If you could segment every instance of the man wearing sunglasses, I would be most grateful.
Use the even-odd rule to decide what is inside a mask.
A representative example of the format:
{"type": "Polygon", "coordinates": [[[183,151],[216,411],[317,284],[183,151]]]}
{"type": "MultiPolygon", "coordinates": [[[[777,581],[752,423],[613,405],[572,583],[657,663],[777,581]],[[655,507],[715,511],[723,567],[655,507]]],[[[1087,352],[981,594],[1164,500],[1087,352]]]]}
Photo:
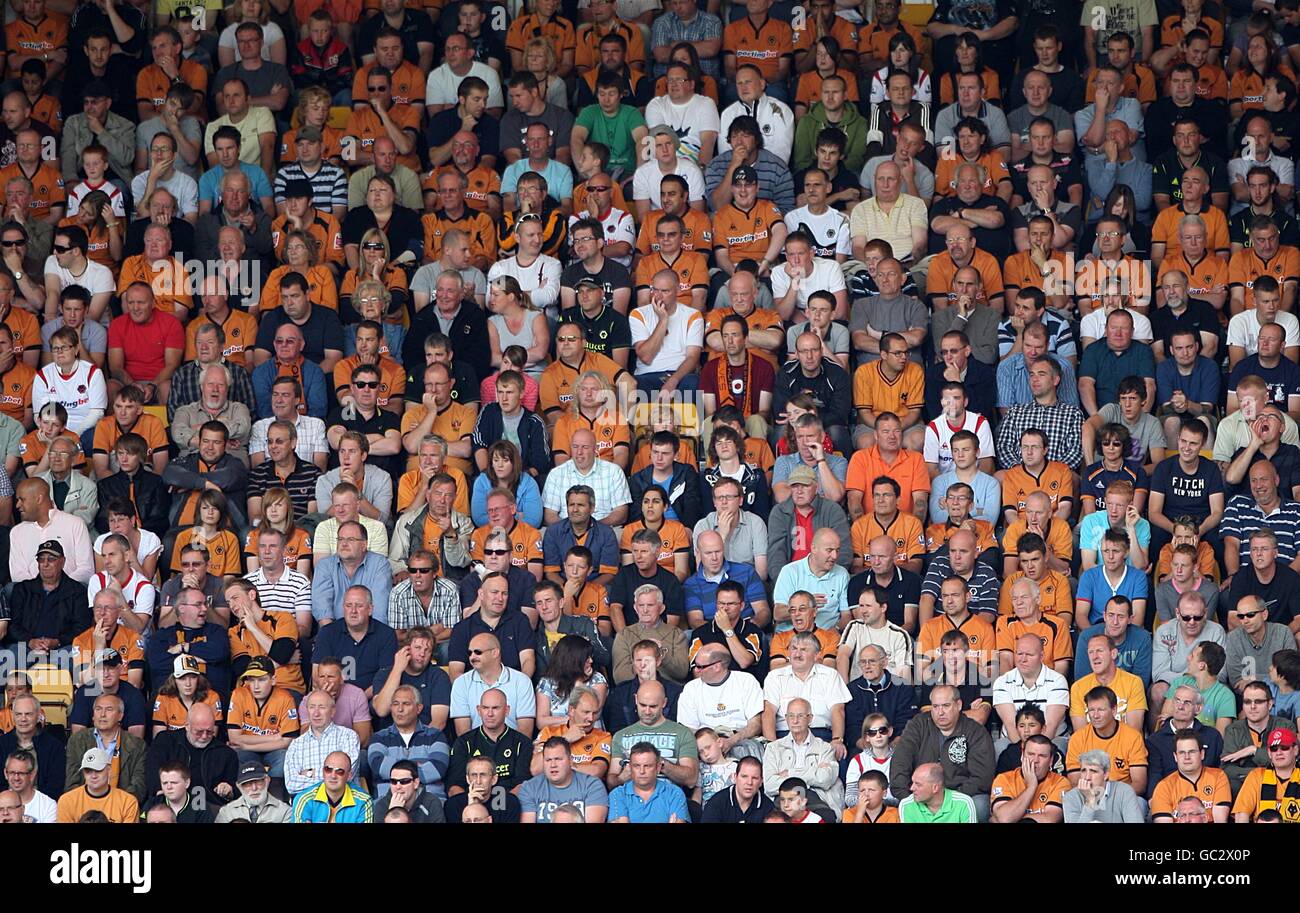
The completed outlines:
{"type": "Polygon", "coordinates": [[[421,780],[418,764],[410,760],[401,760],[392,766],[386,779],[382,778],[377,779],[380,796],[375,804],[374,819],[386,823],[386,816],[390,809],[401,809],[406,811],[409,823],[446,823],[442,801],[425,787],[421,780]]]}
{"type": "Polygon", "coordinates": [[[1267,749],[1268,761],[1250,772],[1238,792],[1233,809],[1233,817],[1237,824],[1249,823],[1262,812],[1271,809],[1281,814],[1283,821],[1290,823],[1300,822],[1300,771],[1297,767],[1297,755],[1300,751],[1300,743],[1294,730],[1278,727],[1269,732],[1261,746],[1267,749]]]}
{"type": "Polygon", "coordinates": [[[373,823],[373,799],[365,791],[351,785],[352,767],[349,756],[343,752],[333,752],[326,757],[322,766],[322,779],[300,792],[293,803],[292,818],[293,823],[373,823]]]}
{"type": "Polygon", "coordinates": [[[1226,656],[1223,677],[1242,698],[1244,706],[1249,702],[1245,700],[1245,687],[1253,681],[1266,681],[1266,673],[1273,656],[1279,650],[1295,648],[1295,637],[1286,625],[1269,621],[1269,607],[1266,601],[1255,595],[1249,595],[1237,601],[1229,617],[1230,630],[1225,643],[1226,656]]]}
{"type": "Polygon", "coordinates": [[[1268,682],[1261,680],[1246,683],[1241,690],[1242,717],[1229,725],[1225,734],[1221,763],[1235,795],[1239,793],[1246,778],[1254,769],[1269,767],[1268,736],[1278,729],[1294,731],[1294,722],[1273,714],[1274,701],[1268,682]]]}
{"type": "Polygon", "coordinates": [[[1209,641],[1223,646],[1226,640],[1224,629],[1215,621],[1208,619],[1208,608],[1203,597],[1197,591],[1188,591],[1181,596],[1175,610],[1175,617],[1157,627],[1153,641],[1152,662],[1152,683],[1150,693],[1150,713],[1158,718],[1165,695],[1175,680],[1188,672],[1188,661],[1196,647],[1203,641],[1209,641]]]}

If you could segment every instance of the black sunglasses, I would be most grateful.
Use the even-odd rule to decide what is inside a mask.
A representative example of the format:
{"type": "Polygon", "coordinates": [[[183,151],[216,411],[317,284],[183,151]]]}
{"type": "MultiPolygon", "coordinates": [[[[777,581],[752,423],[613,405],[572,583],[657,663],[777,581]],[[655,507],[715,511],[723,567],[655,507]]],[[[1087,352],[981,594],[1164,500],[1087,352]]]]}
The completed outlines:
{"type": "Polygon", "coordinates": [[[413,777],[390,777],[388,781],[390,785],[402,785],[404,786],[413,783],[416,779],[413,777]]]}
{"type": "Polygon", "coordinates": [[[52,244],[52,250],[57,253],[65,253],[71,251],[73,248],[69,245],[64,245],[52,244]]]}
{"type": "Polygon", "coordinates": [[[380,381],[368,381],[354,380],[353,385],[359,388],[368,389],[376,388],[380,386],[380,381]]]}
{"type": "Polygon", "coordinates": [[[869,736],[874,736],[887,734],[889,731],[889,727],[874,727],[866,729],[866,734],[869,736]]]}
{"type": "Polygon", "coordinates": [[[0,246],[7,249],[22,246],[26,246],[27,241],[19,240],[14,240],[12,241],[6,241],[0,242],[0,246]]]}
{"type": "Polygon", "coordinates": [[[509,554],[509,549],[485,549],[485,555],[489,555],[498,556],[509,554]]]}

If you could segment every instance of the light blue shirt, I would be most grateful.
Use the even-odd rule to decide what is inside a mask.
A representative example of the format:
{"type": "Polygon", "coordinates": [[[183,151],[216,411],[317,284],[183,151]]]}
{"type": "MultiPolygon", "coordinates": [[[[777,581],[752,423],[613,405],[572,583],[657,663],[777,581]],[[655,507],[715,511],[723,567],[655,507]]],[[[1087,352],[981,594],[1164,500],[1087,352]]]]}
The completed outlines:
{"type": "MultiPolygon", "coordinates": [[[[226,170],[218,166],[205,172],[198,182],[198,201],[209,200],[215,207],[220,201],[220,182],[226,170]]],[[[258,166],[240,162],[239,166],[249,179],[252,191],[251,198],[255,202],[262,197],[272,197],[272,187],[264,171],[258,166]]]]}
{"type": "MultiPolygon", "coordinates": [[[[547,165],[541,174],[546,181],[548,195],[558,201],[573,197],[573,184],[572,173],[568,166],[553,159],[548,159],[547,165]]],[[[525,173],[536,170],[529,163],[526,155],[507,167],[502,178],[501,193],[516,193],[518,179],[525,173]]]]}
{"type": "MultiPolygon", "coordinates": [[[[1002,499],[1001,486],[993,476],[979,471],[970,484],[975,494],[971,514],[976,520],[983,520],[995,526],[1001,521],[1002,499]]],[[[960,480],[954,470],[938,475],[932,482],[929,509],[932,522],[946,523],[948,519],[948,512],[939,502],[945,496],[949,487],[960,480]]]]}
{"type": "Polygon", "coordinates": [[[387,625],[389,600],[392,584],[392,572],[387,558],[374,552],[367,552],[355,574],[349,577],[337,555],[328,556],[317,564],[312,581],[312,613],[318,621],[343,619],[343,599],[348,588],[354,586],[366,586],[370,591],[373,601],[373,619],[387,625]]]}
{"type": "Polygon", "coordinates": [[[689,822],[689,814],[684,794],[678,786],[660,778],[657,783],[654,791],[648,800],[644,800],[636,793],[634,783],[630,781],[622,784],[610,793],[608,818],[612,821],[627,816],[629,823],[638,824],[644,823],[659,824],[669,824],[674,814],[679,821],[689,822]]]}
{"type": "MultiPolygon", "coordinates": [[[[820,578],[811,571],[808,556],[782,567],[772,594],[774,603],[788,604],[792,595],[800,590],[826,596],[826,602],[817,609],[816,626],[828,630],[838,629],[842,613],[848,612],[847,593],[849,575],[846,569],[838,564],[820,578]]],[[[776,622],[776,631],[793,630],[792,622],[776,622]]],[[[849,547],[849,543],[842,543],[841,548],[849,547]]]]}
{"type": "Polygon", "coordinates": [[[536,703],[535,691],[530,680],[518,670],[503,666],[497,682],[493,684],[486,683],[476,669],[470,668],[455,680],[452,685],[449,711],[451,718],[469,718],[472,727],[482,726],[482,722],[477,709],[481,697],[488,689],[499,689],[507,696],[508,705],[507,726],[518,729],[520,718],[536,718],[536,703]]]}
{"type": "MultiPolygon", "coordinates": [[[[1083,519],[1079,526],[1079,548],[1099,552],[1105,531],[1110,527],[1108,514],[1103,510],[1094,512],[1083,519]]],[[[1151,535],[1151,528],[1149,522],[1144,518],[1140,518],[1136,527],[1138,543],[1144,549],[1149,547],[1151,535]]]]}
{"type": "MultiPolygon", "coordinates": [[[[998,407],[1005,408],[1030,403],[1035,400],[1029,387],[1027,368],[1023,353],[1016,353],[1003,360],[997,367],[998,407]]],[[[1060,402],[1080,407],[1075,370],[1067,359],[1057,357],[1056,360],[1062,371],[1062,377],[1056,393],[1060,402]]]]}

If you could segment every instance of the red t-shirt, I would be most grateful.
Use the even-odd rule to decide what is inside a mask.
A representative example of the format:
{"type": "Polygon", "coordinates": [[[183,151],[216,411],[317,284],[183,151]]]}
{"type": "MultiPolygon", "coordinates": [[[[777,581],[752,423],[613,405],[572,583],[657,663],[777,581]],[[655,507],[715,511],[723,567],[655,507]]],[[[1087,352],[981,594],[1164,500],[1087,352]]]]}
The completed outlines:
{"type": "Polygon", "coordinates": [[[806,517],[796,508],[794,512],[797,527],[795,536],[792,544],[791,561],[797,561],[807,556],[810,552],[815,531],[813,527],[813,514],[811,510],[806,517]]]}
{"type": "Polygon", "coordinates": [[[726,362],[726,355],[712,358],[700,372],[699,384],[701,392],[719,397],[719,405],[732,404],[740,408],[747,417],[759,411],[760,393],[773,390],[775,382],[775,371],[768,360],[751,355],[746,364],[739,366],[726,365],[727,389],[722,391],[719,386],[719,366],[726,362]]]}
{"type": "Polygon", "coordinates": [[[179,320],[171,314],[155,309],[149,321],[144,324],[138,324],[126,313],[112,320],[108,332],[108,349],[123,349],[125,371],[134,379],[147,382],[153,381],[165,367],[165,349],[172,348],[183,351],[185,347],[185,332],[179,320]]]}

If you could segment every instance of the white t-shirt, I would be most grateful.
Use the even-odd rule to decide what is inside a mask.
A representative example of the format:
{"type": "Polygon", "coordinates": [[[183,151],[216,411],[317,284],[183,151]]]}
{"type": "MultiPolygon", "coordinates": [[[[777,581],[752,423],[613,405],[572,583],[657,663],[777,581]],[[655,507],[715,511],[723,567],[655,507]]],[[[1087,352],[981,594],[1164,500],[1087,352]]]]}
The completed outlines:
{"type": "Polygon", "coordinates": [[[668,125],[676,131],[679,138],[679,154],[685,156],[698,163],[702,147],[704,132],[720,133],[720,118],[717,106],[708,96],[694,94],[689,101],[680,105],[673,103],[668,95],[655,97],[647,104],[644,119],[651,132],[657,126],[668,125]]]}
{"type": "MultiPolygon", "coordinates": [[[[75,283],[87,289],[92,297],[104,293],[113,294],[116,290],[116,285],[110,268],[89,259],[85,271],[79,276],[75,276],[69,271],[59,266],[55,256],[52,254],[47,257],[43,270],[45,276],[55,275],[58,279],[60,290],[75,283]]],[[[100,320],[105,326],[110,322],[112,315],[110,309],[106,308],[100,320]]]]}
{"type": "MultiPolygon", "coordinates": [[[[144,559],[152,555],[162,553],[162,543],[157,535],[147,529],[139,528],[139,542],[137,550],[137,560],[143,563],[144,559]]],[[[102,555],[102,547],[104,542],[111,533],[105,533],[98,536],[94,542],[92,547],[95,554],[102,555]]]]}
{"type": "MultiPolygon", "coordinates": [[[[668,317],[669,325],[659,351],[652,362],[648,365],[636,360],[634,373],[638,375],[676,371],[687,357],[687,349],[693,346],[703,349],[705,319],[699,311],[678,303],[672,314],[668,317]]],[[[634,309],[629,316],[631,340],[634,347],[649,338],[657,326],[659,320],[651,304],[634,309]]]]}
{"type": "MultiPolygon", "coordinates": [[[[1108,314],[1103,307],[1097,307],[1080,321],[1079,336],[1101,340],[1105,338],[1105,327],[1108,314]]],[[[1145,315],[1131,309],[1127,309],[1132,316],[1134,325],[1133,340],[1141,342],[1150,343],[1153,339],[1153,333],[1150,321],[1145,315]]]]}
{"type": "Polygon", "coordinates": [[[811,234],[818,248],[816,255],[820,257],[830,257],[837,254],[852,255],[851,238],[848,219],[842,212],[829,207],[825,213],[818,215],[812,213],[808,207],[804,206],[786,213],[783,218],[786,225],[791,232],[802,229],[811,234]]]}
{"type": "MultiPolygon", "coordinates": [[[[1251,307],[1232,317],[1228,325],[1227,340],[1229,346],[1238,346],[1244,348],[1248,356],[1257,353],[1259,333],[1261,328],[1256,310],[1251,307]]],[[[1300,322],[1294,314],[1279,310],[1274,320],[1285,330],[1284,347],[1300,346],[1300,322]]]]}
{"type": "Polygon", "coordinates": [[[54,362],[43,367],[37,374],[32,387],[32,406],[34,413],[38,413],[45,404],[52,400],[62,405],[68,413],[68,427],[75,432],[79,433],[92,425],[88,420],[92,413],[96,413],[95,422],[102,416],[107,407],[106,383],[103,371],[92,362],[79,361],[71,375],[65,376],[54,362]]]}
{"type": "Polygon", "coordinates": [[[24,807],[24,816],[30,819],[31,823],[48,824],[57,822],[57,802],[38,790],[34,792],[33,797],[24,807]]]}
{"type": "Polygon", "coordinates": [[[795,118],[791,108],[785,103],[764,94],[758,101],[751,112],[751,106],[739,100],[728,106],[721,114],[719,135],[717,143],[719,153],[729,151],[731,147],[726,138],[731,122],[738,116],[747,115],[755,117],[762,132],[764,148],[783,161],[789,161],[794,140],[795,118]]]}
{"type": "MultiPolygon", "coordinates": [[[[811,293],[818,291],[827,291],[833,294],[846,289],[842,269],[838,262],[823,258],[813,257],[813,272],[803,280],[801,287],[797,294],[797,309],[801,311],[806,308],[808,297],[811,293]]],[[[773,269],[771,273],[772,292],[774,300],[779,302],[790,290],[791,280],[784,264],[773,269]]]]}
{"type": "MultiPolygon", "coordinates": [[[[659,163],[653,159],[635,169],[633,180],[633,200],[650,200],[651,208],[657,210],[662,208],[660,193],[662,178],[666,176],[660,169],[659,163]]],[[[706,187],[702,171],[697,164],[679,155],[676,168],[672,173],[682,177],[687,181],[689,201],[704,200],[706,187]]]]}
{"type": "MultiPolygon", "coordinates": [[[[263,38],[263,44],[261,52],[261,58],[266,61],[271,62],[270,51],[271,46],[278,42],[283,42],[285,37],[280,27],[273,21],[269,21],[261,25],[263,38]]],[[[218,47],[237,51],[237,43],[236,32],[239,22],[226,27],[219,36],[218,47]]]]}
{"type": "Polygon", "coordinates": [[[75,216],[80,209],[81,201],[90,193],[97,190],[106,194],[109,198],[111,211],[119,218],[126,218],[125,205],[122,192],[119,187],[107,181],[96,187],[92,187],[88,181],[80,181],[69,190],[67,196],[67,216],[75,216]]]}
{"type": "MultiPolygon", "coordinates": [[[[154,586],[137,571],[132,569],[131,576],[127,584],[122,588],[129,610],[138,615],[153,617],[157,594],[154,586]]],[[[96,593],[109,586],[113,580],[106,570],[93,574],[87,584],[88,601],[92,607],[96,593]]],[[[144,544],[142,529],[141,545],[144,544]]],[[[100,545],[97,539],[96,545],[100,545]]]]}
{"type": "Polygon", "coordinates": [[[924,462],[937,464],[941,474],[952,470],[954,466],[950,448],[951,439],[955,433],[965,430],[975,433],[979,440],[978,458],[992,458],[996,455],[989,422],[984,416],[968,409],[961,427],[953,428],[947,418],[942,415],[926,424],[923,451],[924,462]]]}
{"type": "MultiPolygon", "coordinates": [[[[198,184],[192,177],[175,169],[170,177],[157,183],[156,186],[165,189],[175,197],[181,214],[186,215],[197,212],[198,198],[198,184]]],[[[149,172],[145,171],[135,175],[131,184],[132,193],[135,199],[141,199],[147,186],[149,172]]]]}
{"type": "Polygon", "coordinates": [[[471,65],[469,73],[465,76],[456,76],[446,63],[430,72],[426,82],[426,105],[454,105],[458,103],[458,89],[463,79],[473,76],[483,79],[488,85],[488,95],[486,104],[488,108],[504,108],[504,103],[500,80],[496,70],[485,63],[475,60],[471,65]]]}
{"type": "Polygon", "coordinates": [[[562,271],[559,261],[553,257],[542,254],[529,267],[521,268],[516,256],[496,261],[488,271],[488,283],[503,275],[511,275],[518,281],[522,291],[529,293],[531,302],[535,308],[547,312],[548,316],[558,317],[558,304],[560,293],[560,282],[562,271]]]}
{"type": "Polygon", "coordinates": [[[715,729],[721,735],[729,735],[744,729],[752,718],[764,710],[764,700],[762,688],[750,673],[734,669],[721,684],[711,685],[700,679],[692,680],[685,685],[678,699],[678,722],[693,731],[706,726],[715,729]]]}

